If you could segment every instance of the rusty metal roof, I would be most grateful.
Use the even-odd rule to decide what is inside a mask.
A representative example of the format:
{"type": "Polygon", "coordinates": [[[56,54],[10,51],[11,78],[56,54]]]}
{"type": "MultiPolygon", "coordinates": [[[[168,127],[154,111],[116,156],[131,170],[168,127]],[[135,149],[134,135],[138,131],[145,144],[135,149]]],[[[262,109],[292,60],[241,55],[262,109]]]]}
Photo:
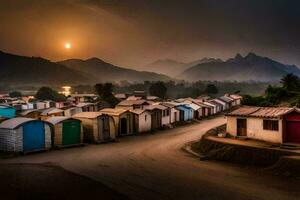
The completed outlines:
{"type": "Polygon", "coordinates": [[[300,113],[299,109],[295,108],[283,107],[255,107],[247,106],[243,106],[227,114],[229,116],[234,116],[253,117],[272,118],[277,118],[287,114],[291,112],[295,111],[300,113]]]}

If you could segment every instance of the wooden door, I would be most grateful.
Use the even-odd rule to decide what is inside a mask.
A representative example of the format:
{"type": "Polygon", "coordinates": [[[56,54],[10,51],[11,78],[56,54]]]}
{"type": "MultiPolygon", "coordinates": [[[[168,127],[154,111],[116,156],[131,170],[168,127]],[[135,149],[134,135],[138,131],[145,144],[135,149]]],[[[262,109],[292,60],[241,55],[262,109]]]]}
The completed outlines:
{"type": "Polygon", "coordinates": [[[237,136],[247,136],[247,120],[245,119],[237,119],[237,136]]]}
{"type": "Polygon", "coordinates": [[[291,143],[296,143],[300,144],[300,121],[287,121],[286,128],[286,141],[284,142],[291,143]]]}
{"type": "Polygon", "coordinates": [[[102,120],[102,126],[103,140],[109,140],[110,138],[110,130],[109,117],[105,116],[107,117],[103,117],[102,120]]]}

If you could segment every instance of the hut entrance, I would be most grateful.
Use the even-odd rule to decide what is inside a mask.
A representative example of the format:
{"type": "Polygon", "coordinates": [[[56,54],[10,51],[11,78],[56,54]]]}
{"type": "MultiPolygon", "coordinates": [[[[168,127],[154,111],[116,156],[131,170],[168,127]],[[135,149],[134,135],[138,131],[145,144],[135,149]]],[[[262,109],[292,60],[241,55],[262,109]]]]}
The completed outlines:
{"type": "Polygon", "coordinates": [[[180,110],[180,121],[184,121],[184,111],[182,110],[180,110]]]}
{"type": "Polygon", "coordinates": [[[109,140],[110,138],[109,118],[108,117],[104,117],[103,119],[102,117],[102,127],[103,139],[105,140],[109,140]]]}
{"type": "Polygon", "coordinates": [[[299,113],[292,112],[294,113],[290,113],[287,117],[286,115],[286,130],[284,133],[284,142],[289,143],[295,143],[300,144],[300,117],[299,113]]]}
{"type": "Polygon", "coordinates": [[[80,121],[76,121],[78,120],[74,121],[67,121],[63,123],[62,141],[63,146],[64,145],[67,145],[80,144],[80,138],[81,130],[80,121]]]}
{"type": "Polygon", "coordinates": [[[246,119],[237,119],[237,136],[247,136],[247,123],[246,119]]]}
{"type": "Polygon", "coordinates": [[[45,139],[44,122],[34,121],[32,122],[26,123],[23,127],[23,150],[26,151],[36,150],[45,148],[45,139]]]}
{"type": "Polygon", "coordinates": [[[194,113],[194,119],[198,119],[199,117],[199,111],[197,109],[194,113]]]}
{"type": "Polygon", "coordinates": [[[127,119],[125,118],[121,118],[120,123],[120,134],[122,135],[126,135],[127,133],[127,119]]]}

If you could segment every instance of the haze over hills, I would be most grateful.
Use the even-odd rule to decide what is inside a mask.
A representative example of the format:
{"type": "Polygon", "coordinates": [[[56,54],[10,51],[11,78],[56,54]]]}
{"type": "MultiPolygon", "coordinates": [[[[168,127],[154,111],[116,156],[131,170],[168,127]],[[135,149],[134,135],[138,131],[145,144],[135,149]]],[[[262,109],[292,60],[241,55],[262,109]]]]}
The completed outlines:
{"type": "Polygon", "coordinates": [[[40,85],[45,84],[51,85],[72,84],[94,84],[98,82],[117,81],[126,80],[130,82],[157,81],[165,81],[172,80],[169,76],[157,73],[172,75],[178,79],[189,81],[207,80],[214,81],[255,81],[268,82],[280,80],[285,74],[290,73],[300,76],[300,69],[294,65],[286,65],[278,62],[266,57],[259,56],[253,53],[250,53],[244,57],[238,54],[233,58],[223,61],[221,59],[207,58],[188,63],[182,63],[171,60],[160,60],[154,63],[151,69],[158,73],[134,70],[115,66],[98,58],[92,58],[85,60],[75,59],[71,59],[58,62],[52,62],[46,59],[38,57],[29,57],[16,55],[5,53],[0,51],[0,75],[1,83],[14,84],[32,85],[36,84],[40,85]]]}
{"type": "Polygon", "coordinates": [[[293,65],[286,65],[278,62],[266,57],[259,56],[253,53],[249,53],[248,55],[244,57],[238,54],[233,58],[228,59],[227,61],[215,62],[204,63],[198,64],[186,70],[177,77],[189,81],[208,80],[215,81],[213,80],[222,81],[260,81],[264,82],[277,81],[281,79],[285,74],[289,73],[293,73],[298,76],[300,76],[300,70],[297,66],[293,65]]]}
{"type": "Polygon", "coordinates": [[[176,77],[186,70],[187,69],[198,64],[204,63],[215,62],[222,62],[222,60],[220,59],[208,58],[204,58],[202,59],[187,63],[181,62],[175,60],[169,59],[161,59],[147,65],[142,68],[143,70],[148,71],[155,72],[167,75],[172,77],[176,77]]]}
{"type": "Polygon", "coordinates": [[[147,81],[166,80],[170,80],[170,78],[166,76],[150,72],[142,72],[134,70],[118,67],[105,62],[97,58],[93,58],[86,60],[73,59],[55,63],[43,58],[37,57],[30,57],[22,56],[6,53],[0,51],[0,75],[1,83],[11,84],[20,85],[18,84],[31,85],[36,84],[40,85],[45,84],[51,85],[66,84],[93,84],[98,82],[127,80],[131,82],[135,81],[140,82],[147,81]]]}
{"type": "Polygon", "coordinates": [[[67,67],[72,70],[88,74],[91,79],[103,82],[110,81],[119,81],[126,80],[130,82],[156,81],[166,81],[172,79],[166,75],[158,74],[153,72],[137,71],[136,70],[119,67],[106,62],[98,58],[91,58],[86,60],[76,59],[71,59],[58,62],[58,63],[67,67]]]}
{"type": "Polygon", "coordinates": [[[50,61],[43,58],[37,57],[30,57],[22,56],[6,53],[0,51],[0,77],[1,83],[14,84],[51,84],[62,84],[77,83],[84,82],[89,80],[87,74],[81,73],[70,69],[60,64],[54,63],[50,61]]]}

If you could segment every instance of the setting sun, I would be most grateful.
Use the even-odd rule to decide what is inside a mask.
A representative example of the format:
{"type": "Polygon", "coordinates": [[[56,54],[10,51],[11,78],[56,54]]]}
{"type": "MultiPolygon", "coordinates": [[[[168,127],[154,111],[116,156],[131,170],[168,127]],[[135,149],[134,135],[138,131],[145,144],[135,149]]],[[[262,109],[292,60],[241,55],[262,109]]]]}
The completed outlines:
{"type": "Polygon", "coordinates": [[[67,49],[70,49],[71,48],[71,44],[69,43],[65,43],[64,47],[67,49]]]}

